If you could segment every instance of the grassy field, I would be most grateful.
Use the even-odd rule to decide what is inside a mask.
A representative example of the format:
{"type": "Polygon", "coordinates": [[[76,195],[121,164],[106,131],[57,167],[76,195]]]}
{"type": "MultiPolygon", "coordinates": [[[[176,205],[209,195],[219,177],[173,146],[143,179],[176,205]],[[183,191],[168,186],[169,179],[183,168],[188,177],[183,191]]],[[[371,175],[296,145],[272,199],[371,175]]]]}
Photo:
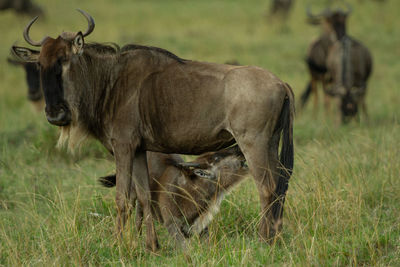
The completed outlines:
{"type": "MultiPolygon", "coordinates": [[[[43,113],[34,112],[30,103],[26,99],[26,88],[22,69],[7,65],[6,60],[10,46],[16,41],[23,46],[22,30],[30,18],[17,16],[11,11],[0,13],[0,265],[8,266],[111,265],[156,266],[181,265],[208,266],[288,266],[340,266],[355,265],[378,266],[400,266],[400,112],[398,106],[400,102],[400,20],[398,16],[400,1],[388,0],[383,4],[371,0],[357,1],[353,0],[354,11],[349,21],[349,32],[370,47],[374,58],[374,69],[367,98],[370,115],[369,124],[338,126],[321,112],[313,114],[311,105],[297,114],[295,125],[295,169],[291,180],[285,207],[284,230],[277,243],[271,246],[259,242],[257,236],[259,203],[257,191],[252,180],[248,179],[225,200],[219,214],[210,226],[211,237],[209,243],[193,237],[187,258],[182,251],[175,249],[172,241],[163,227],[157,224],[161,248],[155,255],[145,251],[143,238],[137,238],[131,221],[122,243],[115,242],[113,233],[116,210],[114,202],[115,191],[102,188],[96,181],[97,177],[114,172],[114,163],[101,146],[92,140],[83,147],[80,154],[72,156],[55,148],[57,129],[46,121],[43,113]]],[[[46,19],[40,18],[31,31],[32,38],[39,39],[45,34],[55,37],[63,30],[72,31],[85,30],[86,20],[74,10],[78,7],[87,11],[96,19],[96,29],[87,41],[115,42],[121,45],[132,42],[165,48],[184,58],[216,62],[236,59],[242,64],[260,66],[271,70],[294,88],[296,96],[300,95],[308,79],[304,59],[309,42],[318,36],[319,29],[305,24],[305,0],[297,0],[290,18],[285,24],[267,20],[265,16],[268,5],[267,0],[183,1],[154,1],[110,0],[84,1],[36,0],[46,9],[46,19]]]]}

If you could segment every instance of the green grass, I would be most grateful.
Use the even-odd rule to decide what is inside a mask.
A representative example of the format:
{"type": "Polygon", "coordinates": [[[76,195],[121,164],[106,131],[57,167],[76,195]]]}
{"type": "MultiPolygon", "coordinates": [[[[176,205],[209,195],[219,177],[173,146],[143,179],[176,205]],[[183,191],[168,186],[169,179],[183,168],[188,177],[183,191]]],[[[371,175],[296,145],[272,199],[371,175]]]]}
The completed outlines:
{"type": "MultiPolygon", "coordinates": [[[[144,239],[136,237],[132,222],[127,228],[124,241],[118,244],[113,237],[114,221],[116,213],[114,202],[115,190],[102,189],[97,183],[96,178],[114,171],[113,159],[94,140],[85,145],[80,154],[73,156],[54,148],[57,138],[57,129],[46,122],[43,113],[35,113],[26,98],[26,88],[22,70],[8,65],[5,61],[11,45],[16,41],[23,46],[22,30],[30,18],[17,16],[9,11],[0,14],[0,265],[8,266],[35,265],[103,265],[164,266],[170,265],[219,266],[283,266],[340,266],[351,265],[400,266],[400,155],[399,92],[400,74],[400,22],[398,18],[400,1],[388,0],[382,6],[375,1],[354,1],[354,11],[349,22],[349,32],[370,47],[374,58],[374,71],[370,81],[367,101],[371,117],[369,124],[338,126],[323,115],[322,106],[318,115],[313,114],[311,105],[297,114],[295,125],[295,169],[290,184],[285,209],[283,233],[276,244],[271,246],[259,242],[257,236],[259,203],[256,188],[250,178],[228,197],[210,228],[211,236],[210,243],[193,237],[187,258],[183,251],[175,249],[172,241],[163,227],[157,224],[161,247],[157,254],[148,253],[144,248],[144,239]]],[[[37,0],[45,9],[47,16],[32,27],[31,36],[36,40],[47,34],[54,37],[64,30],[84,30],[86,22],[74,8],[86,9],[96,20],[96,29],[87,40],[122,44],[133,42],[166,48],[184,58],[217,62],[235,59],[242,64],[257,65],[271,70],[294,88],[295,93],[298,97],[309,78],[303,61],[310,41],[318,36],[319,29],[305,24],[305,0],[298,0],[287,24],[269,22],[265,17],[268,1],[255,0],[251,1],[134,1],[130,0],[108,1],[65,1],[37,0]]]]}

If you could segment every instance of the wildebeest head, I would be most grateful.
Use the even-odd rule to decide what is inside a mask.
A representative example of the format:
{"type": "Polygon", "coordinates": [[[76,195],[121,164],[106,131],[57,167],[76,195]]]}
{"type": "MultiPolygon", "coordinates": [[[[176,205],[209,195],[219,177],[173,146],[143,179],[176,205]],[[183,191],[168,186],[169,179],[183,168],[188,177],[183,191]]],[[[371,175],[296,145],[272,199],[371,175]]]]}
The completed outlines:
{"type": "Polygon", "coordinates": [[[40,76],[39,66],[37,63],[31,62],[26,62],[18,60],[11,58],[7,58],[7,61],[11,64],[18,66],[22,66],[24,68],[26,80],[28,87],[28,99],[31,101],[36,102],[41,100],[43,96],[40,86],[40,76]]]}
{"type": "Polygon", "coordinates": [[[16,55],[24,61],[38,63],[40,67],[40,74],[43,91],[45,98],[46,106],[45,110],[48,121],[54,125],[65,126],[71,124],[71,111],[65,98],[65,91],[68,90],[64,75],[63,74],[69,67],[71,60],[77,60],[77,56],[82,55],[84,44],[84,37],[90,34],[93,30],[95,26],[93,18],[88,14],[81,10],[77,10],[84,15],[88,22],[88,28],[85,33],[79,32],[64,32],[55,39],[47,36],[38,42],[32,40],[29,36],[29,30],[38,17],[35,17],[26,27],[24,31],[24,37],[27,42],[34,46],[41,47],[41,51],[37,51],[22,47],[13,46],[13,50],[16,55]]]}
{"type": "Polygon", "coordinates": [[[272,0],[270,10],[270,14],[275,14],[282,13],[283,15],[287,15],[287,14],[291,8],[293,3],[293,0],[272,0]]]}
{"type": "Polygon", "coordinates": [[[352,117],[356,115],[358,111],[358,107],[357,103],[351,95],[349,92],[340,99],[340,106],[342,118],[342,121],[345,123],[352,117]]]}
{"type": "Polygon", "coordinates": [[[322,12],[318,14],[312,14],[310,7],[307,8],[308,23],[316,25],[322,24],[324,31],[330,34],[336,38],[334,39],[341,40],[346,34],[346,23],[348,15],[351,13],[351,7],[347,3],[347,11],[340,8],[334,9],[327,8],[322,12]]]}

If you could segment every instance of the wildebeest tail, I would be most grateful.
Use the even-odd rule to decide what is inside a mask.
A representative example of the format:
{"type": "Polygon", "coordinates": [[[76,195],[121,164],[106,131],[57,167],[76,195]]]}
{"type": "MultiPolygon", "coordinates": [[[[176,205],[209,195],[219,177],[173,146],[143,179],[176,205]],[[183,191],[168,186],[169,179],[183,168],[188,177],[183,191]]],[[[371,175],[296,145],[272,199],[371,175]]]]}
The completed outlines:
{"type": "Polygon", "coordinates": [[[277,197],[285,194],[288,188],[288,182],[293,170],[294,160],[293,135],[293,123],[295,110],[294,105],[294,96],[291,88],[287,83],[286,85],[287,94],[284,101],[280,116],[277,123],[275,130],[275,134],[282,134],[281,138],[282,144],[279,158],[280,164],[280,169],[279,173],[280,177],[276,190],[277,197]]]}
{"type": "Polygon", "coordinates": [[[105,187],[109,187],[108,188],[116,186],[116,176],[114,173],[113,175],[105,176],[106,177],[101,177],[98,179],[99,183],[105,187]]]}

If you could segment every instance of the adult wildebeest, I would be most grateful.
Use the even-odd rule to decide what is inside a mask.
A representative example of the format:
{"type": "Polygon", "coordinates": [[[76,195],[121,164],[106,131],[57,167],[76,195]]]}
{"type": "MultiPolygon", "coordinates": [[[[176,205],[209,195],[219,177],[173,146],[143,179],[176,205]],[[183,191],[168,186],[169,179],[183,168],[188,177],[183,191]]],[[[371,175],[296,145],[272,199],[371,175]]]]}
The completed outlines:
{"type": "Polygon", "coordinates": [[[343,123],[348,122],[350,118],[354,117],[358,111],[358,107],[360,104],[366,119],[368,119],[368,115],[365,100],[368,80],[372,70],[372,57],[370,51],[360,42],[351,37],[347,34],[346,27],[347,14],[343,12],[334,12],[329,18],[329,23],[336,37],[336,41],[330,50],[327,60],[328,75],[326,78],[327,80],[326,93],[335,96],[339,98],[339,108],[341,112],[341,118],[343,123]]]}
{"type": "Polygon", "coordinates": [[[48,36],[37,42],[30,39],[29,30],[37,17],[28,24],[24,31],[24,39],[32,45],[42,47],[40,52],[26,48],[13,46],[15,53],[25,60],[40,63],[40,74],[46,105],[45,112],[49,122],[62,128],[61,139],[67,139],[74,144],[76,140],[87,135],[95,137],[114,155],[116,163],[116,201],[118,210],[117,229],[121,231],[126,219],[135,192],[143,209],[146,228],[146,245],[153,250],[157,249],[157,241],[151,209],[151,199],[147,167],[146,151],[187,154],[198,154],[223,148],[237,142],[247,161],[259,189],[262,216],[260,224],[260,237],[269,241],[280,227],[284,200],[293,165],[293,151],[292,134],[294,107],[293,94],[291,88],[270,72],[257,67],[224,65],[184,60],[163,49],[136,45],[128,45],[111,53],[108,46],[97,44],[85,44],[84,38],[94,30],[94,20],[87,13],[80,11],[87,18],[89,27],[84,33],[64,32],[55,39],[48,36]],[[277,152],[282,133],[282,148],[279,159],[277,152]]]}
{"type": "Polygon", "coordinates": [[[293,5],[293,0],[272,0],[271,2],[270,11],[270,15],[280,15],[286,17],[287,17],[288,14],[290,10],[293,5]]]}
{"type": "MultiPolygon", "coordinates": [[[[204,231],[207,232],[207,227],[217,212],[224,197],[234,186],[243,181],[248,171],[244,157],[237,145],[217,152],[205,153],[193,161],[188,163],[184,162],[180,156],[165,154],[154,152],[147,152],[148,169],[149,173],[151,194],[153,206],[156,216],[166,227],[171,235],[181,244],[185,242],[185,238],[189,237],[193,234],[200,234],[204,231]]],[[[115,175],[100,178],[100,182],[107,187],[115,186],[116,179],[115,175]]],[[[136,214],[136,227],[140,232],[143,216],[140,204],[138,204],[136,214]]]]}
{"type": "Polygon", "coordinates": [[[31,62],[26,62],[18,60],[11,58],[7,58],[7,61],[11,64],[18,66],[22,66],[25,73],[25,77],[28,88],[28,98],[32,103],[37,111],[43,110],[44,106],[44,101],[42,91],[40,85],[40,80],[39,67],[37,63],[31,62]]]}
{"type": "Polygon", "coordinates": [[[311,81],[301,97],[301,101],[303,106],[311,93],[315,96],[314,106],[316,109],[317,101],[317,81],[321,81],[325,94],[325,108],[329,105],[328,99],[333,96],[339,97],[340,101],[340,109],[343,123],[349,118],[357,113],[358,106],[360,103],[367,118],[365,100],[366,86],[372,67],[372,58],[370,53],[366,47],[346,34],[346,20],[351,11],[350,5],[347,10],[337,9],[333,10],[327,9],[319,15],[312,15],[308,8],[308,14],[309,18],[312,23],[322,23],[324,30],[323,34],[318,41],[311,45],[309,55],[307,59],[308,66],[311,74],[311,81]]]}
{"type": "Polygon", "coordinates": [[[31,1],[32,0],[0,0],[0,10],[13,9],[18,13],[22,14],[35,15],[42,15],[43,13],[42,9],[31,1]]]}

